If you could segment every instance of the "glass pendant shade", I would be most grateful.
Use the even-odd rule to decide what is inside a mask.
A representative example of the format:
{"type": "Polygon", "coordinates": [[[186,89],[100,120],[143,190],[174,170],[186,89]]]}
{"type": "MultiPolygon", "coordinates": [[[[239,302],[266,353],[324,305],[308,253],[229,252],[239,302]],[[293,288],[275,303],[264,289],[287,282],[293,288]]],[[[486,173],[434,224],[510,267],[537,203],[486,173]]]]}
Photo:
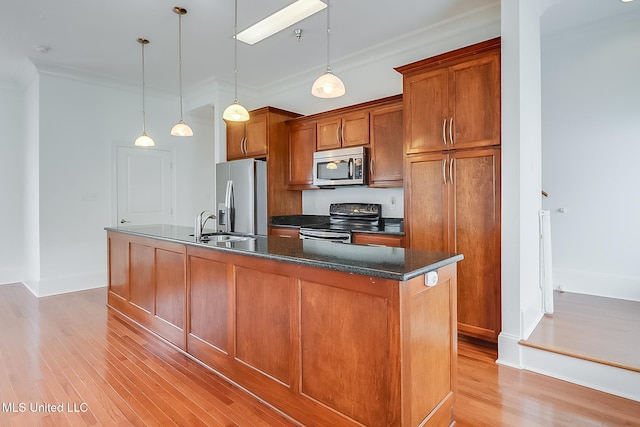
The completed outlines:
{"type": "Polygon", "coordinates": [[[311,91],[314,96],[322,98],[332,98],[339,97],[345,94],[345,87],[342,81],[338,77],[334,75],[329,68],[326,73],[320,76],[314,83],[311,91]]]}
{"type": "Polygon", "coordinates": [[[153,139],[147,135],[146,130],[146,124],[145,101],[145,67],[144,46],[149,43],[149,40],[142,38],[138,38],[137,42],[141,44],[142,74],[142,109],[143,127],[143,131],[141,135],[134,140],[134,145],[140,147],[150,147],[155,146],[153,139]]]}
{"type": "Polygon", "coordinates": [[[186,9],[177,6],[173,8],[173,12],[177,14],[179,19],[179,82],[179,93],[180,115],[180,119],[178,123],[172,127],[170,134],[173,136],[193,136],[193,131],[183,120],[183,107],[182,84],[182,41],[181,36],[182,32],[181,27],[181,17],[187,13],[186,9]]]}
{"type": "Polygon", "coordinates": [[[135,140],[134,145],[140,147],[150,147],[155,146],[155,144],[152,138],[147,135],[146,132],[144,132],[135,140]]]}
{"type": "Polygon", "coordinates": [[[235,97],[234,102],[225,109],[223,113],[223,120],[230,122],[244,122],[249,120],[250,116],[248,111],[238,102],[237,95],[237,75],[238,71],[237,66],[237,14],[238,7],[237,4],[237,0],[235,0],[234,3],[234,79],[235,97]]]}
{"type": "Polygon", "coordinates": [[[176,136],[193,136],[193,132],[191,128],[185,123],[181,120],[171,128],[171,135],[176,136]]]}
{"type": "Polygon", "coordinates": [[[248,112],[245,107],[244,107],[236,101],[230,105],[224,110],[223,115],[223,119],[226,121],[239,122],[248,121],[250,117],[248,112]]]}

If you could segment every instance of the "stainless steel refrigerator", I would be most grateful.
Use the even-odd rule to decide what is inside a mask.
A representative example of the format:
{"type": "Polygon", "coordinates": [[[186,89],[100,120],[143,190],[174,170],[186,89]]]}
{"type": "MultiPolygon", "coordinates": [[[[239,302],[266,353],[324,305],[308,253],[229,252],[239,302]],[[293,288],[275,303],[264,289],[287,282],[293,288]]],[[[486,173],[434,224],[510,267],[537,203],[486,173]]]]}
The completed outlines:
{"type": "Polygon", "coordinates": [[[266,161],[252,159],[243,159],[216,164],[216,182],[217,230],[223,232],[238,232],[267,235],[267,198],[266,161]]]}

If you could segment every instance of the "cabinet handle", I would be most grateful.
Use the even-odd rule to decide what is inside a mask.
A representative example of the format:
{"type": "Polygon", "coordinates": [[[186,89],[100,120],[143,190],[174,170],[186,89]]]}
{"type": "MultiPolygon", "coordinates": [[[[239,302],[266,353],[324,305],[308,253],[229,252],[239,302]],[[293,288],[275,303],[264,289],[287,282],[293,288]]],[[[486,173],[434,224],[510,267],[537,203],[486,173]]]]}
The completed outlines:
{"type": "Polygon", "coordinates": [[[247,150],[247,138],[245,135],[244,140],[244,151],[245,155],[246,155],[248,151],[247,150]]]}
{"type": "Polygon", "coordinates": [[[443,183],[445,186],[447,182],[446,179],[446,165],[447,161],[448,160],[444,159],[443,160],[442,171],[443,183]]]}
{"type": "Polygon", "coordinates": [[[339,145],[340,143],[340,126],[337,126],[336,129],[336,140],[339,145]]]}
{"type": "Polygon", "coordinates": [[[449,169],[449,179],[451,184],[453,184],[454,183],[452,173],[452,171],[454,164],[455,159],[453,157],[451,160],[450,158],[449,169]]]}
{"type": "Polygon", "coordinates": [[[453,141],[452,133],[453,119],[451,116],[449,126],[449,138],[450,142],[453,146],[454,143],[454,139],[453,141]]]}
{"type": "Polygon", "coordinates": [[[374,162],[372,157],[370,160],[370,175],[373,176],[374,174],[374,162]]]}
{"type": "Polygon", "coordinates": [[[444,145],[447,145],[446,132],[446,125],[447,121],[446,117],[443,121],[442,129],[442,133],[443,141],[444,145]]]}
{"type": "Polygon", "coordinates": [[[344,135],[344,125],[342,125],[340,126],[341,130],[341,142],[343,145],[345,140],[344,135]]]}

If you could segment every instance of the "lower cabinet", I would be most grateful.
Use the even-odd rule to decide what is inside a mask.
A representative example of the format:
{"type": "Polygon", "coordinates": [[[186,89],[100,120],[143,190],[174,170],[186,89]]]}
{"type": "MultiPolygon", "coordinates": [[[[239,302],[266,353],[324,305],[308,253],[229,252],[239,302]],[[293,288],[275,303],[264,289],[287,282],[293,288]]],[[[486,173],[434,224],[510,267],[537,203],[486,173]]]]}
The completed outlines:
{"type": "Polygon", "coordinates": [[[458,301],[457,305],[458,329],[460,334],[495,342],[501,329],[501,320],[500,185],[500,148],[481,148],[468,150],[407,156],[405,167],[407,174],[407,186],[405,190],[405,230],[410,248],[460,253],[464,255],[464,260],[458,264],[458,301]]]}
{"type": "Polygon", "coordinates": [[[109,274],[108,301],[109,306],[126,315],[150,330],[162,336],[173,344],[181,348],[185,349],[184,327],[185,329],[186,251],[184,245],[116,233],[108,232],[109,274]]]}

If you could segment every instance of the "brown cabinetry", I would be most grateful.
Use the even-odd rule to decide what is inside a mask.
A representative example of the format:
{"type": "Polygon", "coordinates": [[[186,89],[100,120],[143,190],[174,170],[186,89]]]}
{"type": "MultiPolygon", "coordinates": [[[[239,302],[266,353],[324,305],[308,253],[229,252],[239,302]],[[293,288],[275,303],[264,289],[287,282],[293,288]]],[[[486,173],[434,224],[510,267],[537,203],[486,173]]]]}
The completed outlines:
{"type": "Polygon", "coordinates": [[[181,348],[185,348],[184,336],[186,280],[185,259],[185,249],[183,245],[138,237],[129,236],[108,232],[109,274],[108,303],[112,307],[181,348]]]}
{"type": "Polygon", "coordinates": [[[300,122],[289,126],[288,144],[289,150],[288,161],[288,178],[287,183],[289,189],[302,189],[313,188],[313,156],[316,146],[316,122],[300,122]]]}
{"type": "Polygon", "coordinates": [[[403,111],[402,98],[398,97],[397,101],[390,105],[374,109],[370,113],[370,137],[369,187],[403,187],[403,111]]]}
{"type": "Polygon", "coordinates": [[[465,258],[458,266],[458,330],[461,334],[495,342],[501,329],[501,261],[500,246],[501,232],[500,203],[501,197],[500,174],[500,39],[495,39],[398,68],[404,74],[405,172],[405,229],[408,248],[462,253],[465,258]]]}
{"type": "Polygon", "coordinates": [[[227,126],[227,160],[233,160],[245,158],[258,158],[265,157],[268,152],[268,144],[269,140],[268,135],[269,113],[267,107],[259,110],[255,110],[250,113],[250,120],[246,122],[233,123],[228,121],[227,126]]]}
{"type": "Polygon", "coordinates": [[[313,152],[344,147],[366,145],[369,149],[369,187],[401,187],[403,180],[403,112],[402,95],[397,95],[352,106],[304,117],[288,122],[289,132],[289,189],[303,189],[318,188],[313,186],[313,152]]]}
{"type": "Polygon", "coordinates": [[[496,145],[500,145],[500,61],[499,38],[480,44],[397,68],[404,76],[403,91],[406,117],[405,124],[405,153],[412,154],[449,149],[458,149],[496,145]]]}
{"type": "Polygon", "coordinates": [[[267,210],[267,216],[294,214],[302,213],[301,192],[288,191],[288,166],[289,152],[287,138],[287,129],[285,121],[299,116],[299,114],[272,107],[264,107],[250,112],[250,120],[242,123],[227,122],[227,160],[234,160],[246,158],[264,158],[267,162],[267,191],[269,195],[267,210]]]}
{"type": "Polygon", "coordinates": [[[392,247],[403,247],[403,243],[404,239],[403,236],[393,235],[388,234],[366,233],[361,233],[353,233],[352,239],[352,243],[356,244],[365,245],[387,246],[392,247]]]}
{"type": "Polygon", "coordinates": [[[452,424],[456,389],[456,366],[457,350],[455,326],[456,294],[456,263],[436,269],[438,280],[434,286],[425,286],[425,275],[401,281],[318,268],[188,244],[181,244],[109,231],[109,306],[175,343],[168,330],[149,327],[144,316],[153,305],[167,307],[156,290],[180,276],[181,282],[174,297],[184,326],[182,350],[304,425],[343,426],[442,426],[452,424]],[[178,255],[176,259],[159,256],[166,251],[178,255]]]}
{"type": "Polygon", "coordinates": [[[292,238],[299,238],[299,228],[284,227],[270,226],[269,229],[269,235],[281,237],[292,238]]]}
{"type": "Polygon", "coordinates": [[[466,257],[458,266],[458,329],[459,333],[496,342],[500,327],[500,151],[497,147],[446,153],[433,153],[409,157],[405,166],[407,171],[406,183],[405,230],[412,249],[419,249],[461,253],[466,257]]]}
{"type": "Polygon", "coordinates": [[[317,121],[317,134],[316,149],[319,151],[344,147],[367,145],[369,144],[369,111],[357,111],[357,112],[345,114],[341,116],[331,117],[317,121]]]}

